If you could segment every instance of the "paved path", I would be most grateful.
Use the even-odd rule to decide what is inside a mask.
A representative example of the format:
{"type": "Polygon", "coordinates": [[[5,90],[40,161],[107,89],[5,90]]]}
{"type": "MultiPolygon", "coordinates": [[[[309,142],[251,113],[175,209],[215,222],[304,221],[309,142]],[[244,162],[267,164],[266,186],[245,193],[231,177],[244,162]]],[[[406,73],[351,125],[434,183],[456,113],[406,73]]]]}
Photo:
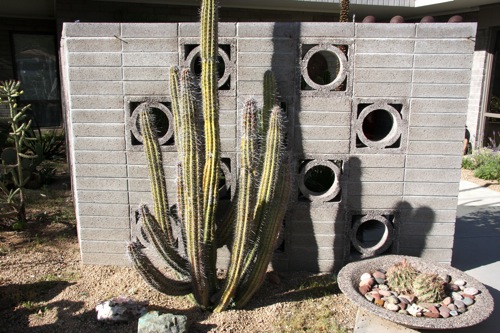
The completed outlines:
{"type": "MultiPolygon", "coordinates": [[[[495,310],[487,320],[477,325],[462,329],[453,330],[453,333],[500,333],[500,192],[496,192],[467,181],[461,181],[459,193],[452,266],[464,271],[484,284],[489,290],[495,301],[495,310]]],[[[368,314],[362,312],[357,315],[355,333],[395,333],[418,332],[398,325],[393,324],[368,314]]],[[[423,332],[437,332],[435,331],[419,331],[423,332]]]]}

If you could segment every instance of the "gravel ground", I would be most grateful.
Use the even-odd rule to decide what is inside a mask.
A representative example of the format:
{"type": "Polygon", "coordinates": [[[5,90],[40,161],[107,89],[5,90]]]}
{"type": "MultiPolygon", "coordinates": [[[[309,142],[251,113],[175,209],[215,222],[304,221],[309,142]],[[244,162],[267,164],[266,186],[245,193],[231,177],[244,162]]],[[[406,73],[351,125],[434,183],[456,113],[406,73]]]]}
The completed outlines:
{"type": "MultiPolygon", "coordinates": [[[[136,320],[127,324],[107,325],[96,321],[95,306],[100,302],[123,294],[138,300],[148,300],[151,310],[187,315],[192,323],[191,332],[312,332],[331,332],[338,327],[338,331],[352,332],[357,308],[340,292],[329,276],[303,273],[285,274],[272,274],[273,279],[268,279],[246,310],[232,310],[217,314],[200,311],[183,298],[165,296],[148,287],[131,267],[118,267],[81,265],[74,221],[70,219],[59,223],[35,222],[25,232],[0,231],[0,332],[93,332],[136,332],[136,320]]],[[[474,178],[472,171],[463,170],[461,178],[500,192],[499,183],[474,178]]],[[[66,201],[70,204],[70,192],[66,191],[66,201]]]]}

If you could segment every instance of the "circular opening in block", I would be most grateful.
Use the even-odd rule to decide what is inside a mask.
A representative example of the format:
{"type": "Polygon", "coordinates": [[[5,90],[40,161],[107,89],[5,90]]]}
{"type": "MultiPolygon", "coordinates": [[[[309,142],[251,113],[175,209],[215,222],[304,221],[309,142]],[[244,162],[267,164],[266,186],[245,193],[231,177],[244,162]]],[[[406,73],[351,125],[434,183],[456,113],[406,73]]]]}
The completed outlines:
{"type": "Polygon", "coordinates": [[[160,145],[166,144],[169,140],[173,139],[173,115],[167,106],[159,102],[144,102],[135,108],[131,115],[129,122],[130,129],[134,137],[138,142],[143,143],[143,139],[140,127],[140,118],[139,116],[140,112],[147,111],[151,113],[152,124],[158,135],[158,141],[160,145]]]}
{"type": "Polygon", "coordinates": [[[324,193],[333,186],[336,178],[335,173],[332,169],[324,165],[316,165],[308,170],[305,174],[304,179],[304,184],[307,189],[313,193],[320,195],[324,193]]]}
{"type": "Polygon", "coordinates": [[[377,109],[367,114],[363,121],[362,126],[362,130],[367,139],[371,141],[380,141],[386,138],[390,134],[392,129],[394,125],[394,118],[390,113],[385,110],[377,109]]]}
{"type": "MultiPolygon", "coordinates": [[[[201,57],[198,53],[194,58],[191,63],[191,69],[194,74],[198,76],[201,75],[202,70],[201,57]]],[[[219,78],[223,77],[225,72],[225,64],[223,59],[222,56],[218,56],[217,63],[217,74],[219,78]]]]}
{"type": "MultiPolygon", "coordinates": [[[[218,51],[217,64],[218,89],[220,88],[228,82],[231,70],[230,72],[229,68],[231,67],[230,63],[230,59],[228,55],[224,50],[219,47],[218,51]]],[[[202,70],[202,63],[200,54],[201,46],[197,46],[190,51],[186,58],[187,65],[189,65],[191,70],[193,74],[200,77],[202,70]]]]}
{"type": "Polygon", "coordinates": [[[386,226],[381,222],[377,220],[369,220],[364,223],[358,228],[355,236],[361,247],[366,248],[371,248],[377,245],[383,239],[385,234],[387,230],[386,226]]]}
{"type": "Polygon", "coordinates": [[[311,80],[315,83],[319,85],[326,85],[332,83],[337,76],[339,71],[340,65],[338,57],[333,53],[327,50],[323,50],[313,54],[309,60],[307,64],[307,72],[311,80]]]}
{"type": "Polygon", "coordinates": [[[341,173],[341,168],[331,161],[327,160],[310,160],[301,167],[298,184],[300,191],[303,196],[311,201],[327,202],[333,200],[340,192],[339,180],[341,173]]]}
{"type": "MultiPolygon", "coordinates": [[[[166,135],[169,129],[170,123],[168,118],[165,112],[157,108],[150,108],[151,118],[155,130],[158,137],[160,138],[166,135]]],[[[142,137],[142,133],[140,127],[140,121],[138,116],[136,125],[140,134],[141,134],[142,137]]]]}

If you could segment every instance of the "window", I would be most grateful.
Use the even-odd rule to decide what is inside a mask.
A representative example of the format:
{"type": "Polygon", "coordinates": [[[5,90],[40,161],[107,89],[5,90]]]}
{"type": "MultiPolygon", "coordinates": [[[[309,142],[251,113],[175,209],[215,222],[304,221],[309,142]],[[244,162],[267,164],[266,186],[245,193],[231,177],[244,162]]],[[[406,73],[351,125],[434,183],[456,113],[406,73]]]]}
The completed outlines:
{"type": "Polygon", "coordinates": [[[37,34],[15,33],[12,36],[14,55],[15,70],[17,79],[21,81],[21,87],[25,92],[20,98],[23,104],[31,104],[31,111],[35,121],[40,126],[61,126],[61,110],[59,80],[57,54],[56,49],[55,36],[51,34],[37,34]]]}

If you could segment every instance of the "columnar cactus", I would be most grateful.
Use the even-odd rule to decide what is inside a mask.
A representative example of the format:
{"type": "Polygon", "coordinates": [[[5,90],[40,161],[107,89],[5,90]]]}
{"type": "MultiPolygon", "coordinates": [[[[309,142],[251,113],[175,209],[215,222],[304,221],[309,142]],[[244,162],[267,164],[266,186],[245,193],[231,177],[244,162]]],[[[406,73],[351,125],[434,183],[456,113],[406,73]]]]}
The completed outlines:
{"type": "Polygon", "coordinates": [[[283,112],[276,105],[276,84],[271,72],[265,74],[264,91],[265,101],[263,110],[258,110],[255,100],[248,100],[243,108],[242,130],[237,193],[226,216],[217,221],[217,211],[220,156],[220,146],[216,66],[218,53],[217,36],[217,3],[213,0],[203,0],[201,14],[201,103],[198,103],[192,90],[194,85],[188,68],[172,68],[170,84],[174,119],[175,139],[178,150],[178,183],[176,212],[171,211],[167,198],[162,159],[157,137],[151,123],[150,114],[146,109],[140,113],[140,126],[149,167],[149,173],[154,201],[154,216],[145,205],[139,209],[142,227],[149,241],[174,274],[175,278],[163,275],[142,252],[141,244],[134,242],[129,245],[129,253],[135,266],[148,284],[161,292],[171,295],[190,295],[199,306],[219,312],[231,306],[238,307],[244,306],[262,283],[278,237],[289,197],[290,175],[284,151],[284,137],[283,112]],[[225,282],[219,286],[216,277],[216,248],[231,243],[231,259],[225,282]],[[200,104],[203,110],[204,129],[198,128],[197,115],[200,104]],[[174,233],[176,226],[180,226],[181,232],[174,233]]]}

